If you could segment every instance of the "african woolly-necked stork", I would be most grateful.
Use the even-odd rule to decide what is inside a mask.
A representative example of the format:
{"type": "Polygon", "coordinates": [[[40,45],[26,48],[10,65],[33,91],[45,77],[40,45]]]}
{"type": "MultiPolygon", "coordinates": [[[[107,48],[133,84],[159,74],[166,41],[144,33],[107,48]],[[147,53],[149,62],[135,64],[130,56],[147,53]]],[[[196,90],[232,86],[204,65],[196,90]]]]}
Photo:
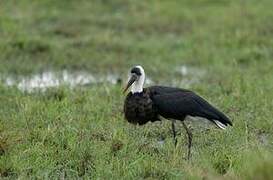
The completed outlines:
{"type": "Polygon", "coordinates": [[[228,117],[216,108],[211,105],[204,99],[195,93],[189,90],[177,88],[161,86],[154,86],[143,88],[144,83],[145,79],[145,74],[144,69],[140,66],[136,66],[131,69],[130,74],[130,78],[124,90],[124,94],[130,86],[131,87],[131,91],[127,96],[124,103],[124,109],[125,117],[129,123],[143,125],[150,121],[153,122],[157,121],[161,121],[161,116],[172,121],[172,129],[175,146],[177,143],[175,125],[175,120],[181,121],[187,133],[188,137],[188,159],[190,158],[191,150],[192,138],[192,134],[190,130],[183,121],[188,116],[195,116],[205,118],[212,122],[221,129],[225,129],[229,125],[233,126],[228,117]]]}

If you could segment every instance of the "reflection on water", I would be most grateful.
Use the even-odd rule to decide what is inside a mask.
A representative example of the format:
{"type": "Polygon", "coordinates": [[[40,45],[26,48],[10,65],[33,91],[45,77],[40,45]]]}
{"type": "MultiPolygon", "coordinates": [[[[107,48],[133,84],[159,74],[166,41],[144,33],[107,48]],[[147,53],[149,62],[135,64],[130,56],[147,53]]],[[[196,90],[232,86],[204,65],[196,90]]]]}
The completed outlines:
{"type": "MultiPolygon", "coordinates": [[[[22,91],[27,92],[32,92],[36,90],[43,91],[49,88],[56,87],[64,85],[71,87],[70,88],[101,83],[120,84],[122,83],[121,75],[115,74],[111,74],[109,73],[105,75],[99,74],[91,74],[90,72],[82,71],[70,71],[64,70],[59,72],[50,71],[46,71],[41,73],[28,76],[10,76],[3,78],[2,76],[2,81],[5,85],[10,86],[15,86],[22,91]]],[[[172,86],[180,86],[185,88],[189,88],[193,84],[198,83],[202,77],[205,73],[205,71],[194,67],[190,67],[185,65],[182,65],[176,69],[177,73],[181,74],[182,77],[175,78],[172,82],[172,86]]],[[[147,76],[145,82],[147,86],[155,84],[153,80],[147,76]]],[[[161,82],[159,85],[164,85],[164,82],[158,81],[161,82]]]]}
{"type": "Polygon", "coordinates": [[[74,72],[70,72],[66,70],[65,70],[61,72],[56,72],[48,71],[38,74],[36,74],[29,76],[6,77],[4,81],[4,83],[8,86],[15,86],[22,91],[31,92],[38,90],[44,91],[48,88],[61,86],[62,85],[66,85],[72,88],[76,87],[77,86],[81,86],[93,84],[98,83],[103,83],[108,82],[106,83],[116,84],[121,81],[119,77],[117,75],[111,74],[107,74],[106,76],[102,77],[100,76],[96,77],[92,74],[87,72],[82,71],[74,72]]]}

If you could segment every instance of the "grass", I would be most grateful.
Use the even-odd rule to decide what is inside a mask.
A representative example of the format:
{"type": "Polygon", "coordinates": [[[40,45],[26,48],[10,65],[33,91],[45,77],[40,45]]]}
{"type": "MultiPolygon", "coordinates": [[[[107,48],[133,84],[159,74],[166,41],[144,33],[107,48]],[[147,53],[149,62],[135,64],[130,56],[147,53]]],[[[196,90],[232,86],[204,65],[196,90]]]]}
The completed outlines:
{"type": "Polygon", "coordinates": [[[189,122],[194,132],[193,147],[193,156],[190,162],[186,162],[186,140],[181,126],[178,147],[174,148],[170,131],[170,123],[148,124],[142,127],[134,127],[125,121],[122,113],[123,97],[120,85],[101,84],[85,87],[80,87],[73,90],[66,86],[51,89],[45,92],[27,93],[21,92],[15,87],[6,87],[2,81],[0,87],[0,178],[14,179],[45,178],[147,179],[272,179],[273,157],[273,121],[272,116],[273,100],[273,39],[272,8],[273,4],[271,0],[223,0],[143,1],[129,0],[59,1],[3,0],[0,4],[0,76],[15,75],[27,75],[48,70],[82,70],[100,74],[115,73],[126,79],[127,69],[136,64],[144,65],[147,75],[160,84],[183,87],[183,83],[172,84],[173,80],[179,82],[184,79],[176,70],[178,66],[185,65],[206,71],[200,82],[194,84],[190,87],[221,109],[233,120],[234,127],[222,132],[213,126],[206,129],[189,122]],[[166,138],[162,147],[157,143],[161,135],[166,138]]]}

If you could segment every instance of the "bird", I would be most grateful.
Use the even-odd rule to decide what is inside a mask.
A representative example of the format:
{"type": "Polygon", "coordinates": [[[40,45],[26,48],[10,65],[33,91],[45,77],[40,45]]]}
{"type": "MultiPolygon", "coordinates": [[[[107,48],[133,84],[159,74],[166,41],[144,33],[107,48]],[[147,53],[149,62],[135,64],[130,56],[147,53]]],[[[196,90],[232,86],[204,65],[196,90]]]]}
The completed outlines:
{"type": "Polygon", "coordinates": [[[172,134],[175,146],[176,148],[177,142],[175,123],[176,121],[180,121],[186,131],[188,139],[188,146],[187,159],[189,160],[191,156],[192,138],[192,133],[190,128],[186,125],[184,121],[186,117],[199,117],[207,119],[221,129],[225,129],[229,126],[232,126],[232,123],[228,117],[222,112],[212,105],[207,101],[196,93],[190,90],[175,87],[161,86],[152,86],[144,88],[145,76],[145,72],[142,66],[138,65],[131,68],[129,72],[129,79],[124,89],[123,88],[123,93],[126,93],[129,88],[131,88],[124,101],[123,109],[125,118],[129,123],[141,126],[149,122],[163,121],[162,119],[170,120],[171,124],[172,134]]]}

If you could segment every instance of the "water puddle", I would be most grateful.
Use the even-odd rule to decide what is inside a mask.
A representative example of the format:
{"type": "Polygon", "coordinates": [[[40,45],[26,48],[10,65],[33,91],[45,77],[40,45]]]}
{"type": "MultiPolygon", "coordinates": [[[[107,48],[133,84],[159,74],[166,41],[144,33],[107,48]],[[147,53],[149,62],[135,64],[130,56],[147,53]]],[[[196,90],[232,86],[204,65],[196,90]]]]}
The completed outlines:
{"type": "Polygon", "coordinates": [[[35,74],[30,76],[10,76],[2,79],[5,85],[10,86],[15,86],[20,90],[24,92],[32,92],[38,90],[40,91],[44,91],[49,88],[56,87],[64,85],[68,86],[71,88],[73,88],[77,86],[82,86],[101,83],[107,83],[114,84],[121,83],[121,78],[117,75],[113,74],[109,74],[105,76],[96,76],[90,73],[82,71],[74,72],[70,72],[66,70],[59,72],[46,71],[39,74],[35,74]]]}
{"type": "Polygon", "coordinates": [[[182,76],[182,80],[179,80],[177,79],[172,82],[172,84],[180,85],[185,88],[189,88],[190,87],[194,84],[198,83],[206,73],[206,71],[202,69],[185,65],[180,65],[176,70],[176,72],[182,76]]]}
{"type": "MultiPolygon", "coordinates": [[[[104,75],[100,74],[93,74],[89,72],[85,71],[72,71],[64,70],[59,72],[51,71],[46,71],[41,73],[35,74],[28,76],[11,76],[1,77],[1,81],[7,86],[15,86],[20,90],[24,92],[45,91],[46,89],[65,85],[71,87],[69,88],[74,88],[78,86],[84,86],[88,85],[104,83],[115,84],[122,84],[122,76],[117,74],[108,74],[104,75]]],[[[185,65],[181,65],[183,66],[178,67],[176,71],[178,73],[183,77],[177,78],[171,82],[173,86],[181,86],[185,88],[189,88],[193,84],[198,83],[202,77],[205,73],[205,71],[199,69],[194,67],[190,67],[185,65]]],[[[147,86],[155,84],[152,78],[146,77],[145,84],[147,86]]],[[[164,82],[162,82],[158,85],[164,85],[164,82]]]]}
{"type": "Polygon", "coordinates": [[[189,66],[185,65],[181,65],[181,66],[177,68],[177,72],[178,72],[183,76],[201,77],[204,75],[205,75],[206,72],[203,70],[199,68],[189,66]]]}

